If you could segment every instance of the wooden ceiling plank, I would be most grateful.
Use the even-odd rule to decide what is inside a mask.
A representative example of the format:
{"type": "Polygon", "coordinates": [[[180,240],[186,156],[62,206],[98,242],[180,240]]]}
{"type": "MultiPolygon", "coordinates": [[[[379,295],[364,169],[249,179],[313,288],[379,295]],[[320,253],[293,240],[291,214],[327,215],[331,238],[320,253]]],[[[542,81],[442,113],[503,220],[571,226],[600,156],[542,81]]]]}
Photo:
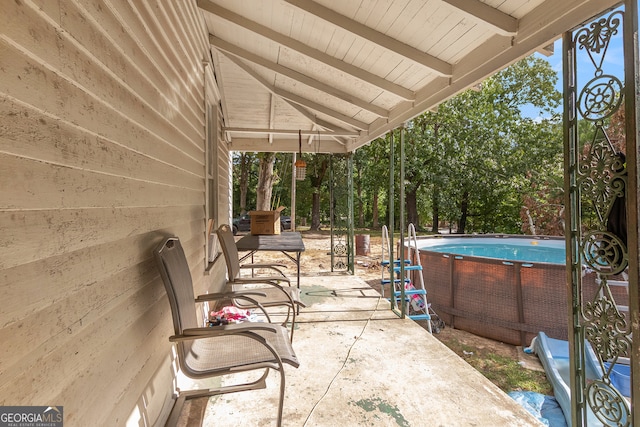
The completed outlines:
{"type": "Polygon", "coordinates": [[[308,86],[366,110],[375,114],[380,117],[388,117],[389,113],[388,111],[369,102],[359,99],[332,86],[321,82],[304,74],[268,60],[258,55],[254,54],[217,37],[210,35],[209,37],[211,45],[218,49],[269,69],[308,86]]]}
{"type": "Polygon", "coordinates": [[[331,108],[322,105],[298,95],[278,88],[274,88],[274,93],[284,99],[286,99],[292,102],[311,109],[325,115],[333,118],[360,130],[364,130],[368,128],[368,124],[364,123],[360,121],[331,109],[331,108]]]}
{"type": "Polygon", "coordinates": [[[359,136],[361,132],[355,131],[349,131],[343,130],[337,131],[315,130],[282,129],[278,129],[270,128],[266,129],[231,127],[224,127],[224,132],[236,133],[259,134],[265,134],[269,133],[275,135],[297,135],[300,131],[302,136],[333,136],[352,137],[359,136]]]}
{"type": "Polygon", "coordinates": [[[410,101],[414,99],[414,93],[411,91],[399,85],[393,83],[381,77],[361,69],[318,50],[312,48],[297,40],[279,33],[269,28],[234,13],[215,4],[209,0],[197,0],[199,8],[212,14],[217,17],[233,23],[271,40],[276,43],[286,47],[359,79],[366,82],[371,85],[392,93],[401,98],[410,101]]]}
{"type": "Polygon", "coordinates": [[[377,31],[365,25],[337,13],[319,4],[309,0],[284,0],[288,3],[324,20],[342,28],[346,31],[353,33],[364,39],[383,47],[409,59],[443,76],[451,76],[453,71],[452,65],[435,57],[377,31]]]}
{"type": "Polygon", "coordinates": [[[511,16],[478,0],[441,0],[454,7],[476,21],[480,21],[491,26],[498,34],[512,36],[516,34],[518,30],[518,20],[511,16]]]}
{"type": "Polygon", "coordinates": [[[547,0],[520,20],[519,32],[512,44],[509,37],[495,35],[482,45],[471,55],[456,65],[453,79],[438,78],[417,92],[416,103],[402,103],[390,111],[390,118],[385,121],[378,119],[369,126],[369,133],[347,143],[347,151],[352,151],[376,138],[381,136],[425,111],[435,106],[489,76],[513,63],[559,37],[562,33],[617,4],[617,0],[579,0],[560,2],[553,0],[547,0]],[[545,23],[541,28],[540,22],[545,23]]]}
{"type": "MultiPolygon", "coordinates": [[[[265,138],[236,138],[232,140],[229,147],[231,151],[250,152],[299,152],[298,138],[286,139],[275,138],[273,144],[267,144],[265,138]]],[[[320,145],[313,144],[309,145],[304,143],[301,151],[311,153],[347,153],[346,145],[332,138],[328,138],[322,140],[320,145]]]]}
{"type": "Polygon", "coordinates": [[[282,89],[275,87],[267,82],[239,58],[227,52],[221,51],[225,56],[241,68],[271,93],[281,98],[308,108],[333,118],[337,120],[361,130],[367,129],[368,125],[362,122],[340,113],[327,107],[282,89]]]}

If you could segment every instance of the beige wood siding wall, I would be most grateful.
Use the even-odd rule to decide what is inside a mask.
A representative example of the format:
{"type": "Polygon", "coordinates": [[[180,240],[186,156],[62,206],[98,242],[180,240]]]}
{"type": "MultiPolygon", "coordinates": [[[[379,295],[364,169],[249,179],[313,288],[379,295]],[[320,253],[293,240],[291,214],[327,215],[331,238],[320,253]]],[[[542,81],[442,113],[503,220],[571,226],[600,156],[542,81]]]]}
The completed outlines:
{"type": "MultiPolygon", "coordinates": [[[[172,329],[168,301],[150,252],[164,235],[179,235],[187,253],[197,292],[221,286],[223,267],[205,277],[205,219],[203,59],[208,58],[207,34],[194,0],[2,0],[0,15],[0,296],[0,405],[64,405],[65,426],[116,425],[150,425],[167,415],[171,402],[173,367],[168,339],[172,329]]],[[[226,194],[218,199],[226,205],[226,194]]],[[[228,165],[220,174],[228,174],[228,165]]]]}
{"type": "MultiPolygon", "coordinates": [[[[218,217],[219,221],[218,224],[230,223],[231,207],[232,184],[231,179],[231,153],[228,145],[223,141],[222,135],[220,135],[220,139],[222,142],[218,145],[217,168],[217,195],[219,202],[218,217]]],[[[219,124],[223,122],[220,116],[219,124]]],[[[221,112],[223,110],[220,109],[217,111],[221,112]]]]}

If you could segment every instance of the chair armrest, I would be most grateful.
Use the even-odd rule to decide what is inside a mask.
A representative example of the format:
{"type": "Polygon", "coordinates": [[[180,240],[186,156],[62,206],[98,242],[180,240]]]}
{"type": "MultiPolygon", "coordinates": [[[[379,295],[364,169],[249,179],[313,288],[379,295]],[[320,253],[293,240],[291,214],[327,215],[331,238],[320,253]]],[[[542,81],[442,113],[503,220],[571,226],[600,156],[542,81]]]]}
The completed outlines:
{"type": "Polygon", "coordinates": [[[265,307],[257,300],[253,297],[261,297],[265,298],[266,294],[257,290],[243,290],[231,292],[206,294],[200,295],[195,299],[195,302],[203,302],[221,299],[239,299],[246,300],[255,305],[260,310],[261,310],[268,322],[271,323],[271,319],[265,307]]]}
{"type": "Polygon", "coordinates": [[[252,268],[285,268],[289,267],[285,264],[279,263],[244,263],[239,266],[242,268],[247,268],[245,267],[252,268]]]}
{"type": "Polygon", "coordinates": [[[246,283],[267,283],[267,284],[271,283],[286,282],[290,287],[291,283],[290,279],[284,276],[254,276],[250,277],[249,276],[245,277],[238,277],[231,282],[246,283]]]}
{"type": "Polygon", "coordinates": [[[195,300],[195,302],[199,302],[212,301],[222,299],[231,299],[240,297],[245,296],[257,296],[266,297],[265,293],[258,290],[248,290],[244,291],[229,292],[221,293],[217,293],[203,294],[198,296],[195,300]]]}
{"type": "Polygon", "coordinates": [[[259,268],[266,269],[270,269],[276,271],[281,275],[286,278],[286,275],[280,270],[280,266],[282,268],[286,268],[287,266],[283,264],[241,264],[239,269],[261,269],[259,268]]]}
{"type": "Polygon", "coordinates": [[[182,334],[173,335],[168,338],[172,342],[188,341],[196,339],[211,338],[261,331],[276,333],[281,326],[268,323],[250,323],[224,325],[212,327],[192,328],[184,330],[182,334]]]}
{"type": "MultiPolygon", "coordinates": [[[[294,299],[291,294],[286,291],[283,286],[278,283],[274,281],[256,281],[251,278],[247,278],[246,280],[241,279],[237,279],[228,283],[235,285],[251,285],[256,284],[267,285],[279,289],[282,293],[284,297],[289,303],[292,308],[297,304],[307,307],[298,298],[294,299]]],[[[292,290],[290,282],[288,283],[288,288],[292,290]]],[[[255,290],[259,290],[259,288],[255,288],[255,290]]]]}
{"type": "MultiPolygon", "coordinates": [[[[233,285],[265,285],[278,288],[285,293],[283,285],[279,284],[277,279],[264,278],[256,277],[252,278],[246,277],[248,278],[238,278],[232,281],[227,282],[233,285]]],[[[245,292],[260,291],[260,287],[255,288],[249,288],[236,291],[238,292],[245,292]]]]}

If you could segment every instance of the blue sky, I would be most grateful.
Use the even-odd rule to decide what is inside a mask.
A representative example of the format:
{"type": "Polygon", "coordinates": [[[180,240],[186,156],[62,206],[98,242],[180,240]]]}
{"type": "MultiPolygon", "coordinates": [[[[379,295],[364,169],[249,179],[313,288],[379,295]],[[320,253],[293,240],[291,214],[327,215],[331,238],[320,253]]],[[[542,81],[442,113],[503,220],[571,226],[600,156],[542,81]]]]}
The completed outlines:
{"type": "MultiPolygon", "coordinates": [[[[623,81],[623,69],[624,61],[622,41],[622,25],[620,25],[618,34],[612,38],[610,46],[608,48],[603,64],[603,70],[605,74],[610,74],[614,75],[623,81]]],[[[558,39],[554,44],[554,54],[548,57],[538,53],[533,54],[548,61],[553,69],[558,73],[558,80],[556,84],[557,91],[562,92],[563,79],[562,76],[562,39],[558,39]]],[[[578,87],[580,88],[594,77],[595,68],[588,56],[583,50],[578,51],[578,60],[577,64],[578,74],[578,87]]],[[[534,107],[526,107],[522,109],[525,115],[534,118],[539,117],[539,112],[534,107]]],[[[563,111],[560,106],[559,112],[563,111]]]]}

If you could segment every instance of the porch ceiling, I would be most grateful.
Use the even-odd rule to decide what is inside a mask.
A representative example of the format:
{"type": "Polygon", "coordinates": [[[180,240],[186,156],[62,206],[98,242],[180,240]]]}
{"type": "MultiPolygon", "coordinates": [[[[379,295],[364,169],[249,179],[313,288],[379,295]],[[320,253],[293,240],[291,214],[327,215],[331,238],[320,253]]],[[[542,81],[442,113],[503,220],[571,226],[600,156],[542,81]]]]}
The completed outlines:
{"type": "Polygon", "coordinates": [[[616,0],[227,0],[197,0],[208,29],[215,75],[222,99],[225,136],[234,151],[298,151],[298,130],[303,132],[303,152],[347,152],[352,151],[469,87],[536,50],[541,52],[564,32],[620,2],[616,0]]]}

